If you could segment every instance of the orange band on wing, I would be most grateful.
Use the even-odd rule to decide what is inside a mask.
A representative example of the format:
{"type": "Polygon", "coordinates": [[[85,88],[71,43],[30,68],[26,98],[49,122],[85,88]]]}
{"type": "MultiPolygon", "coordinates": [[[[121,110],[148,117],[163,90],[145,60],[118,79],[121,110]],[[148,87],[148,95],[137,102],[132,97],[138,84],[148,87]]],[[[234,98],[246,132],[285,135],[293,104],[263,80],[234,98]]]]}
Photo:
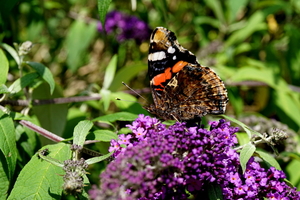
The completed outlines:
{"type": "Polygon", "coordinates": [[[159,74],[154,77],[153,80],[153,85],[157,86],[161,86],[163,89],[164,87],[163,83],[167,81],[165,80],[171,79],[172,75],[171,70],[171,68],[166,68],[168,69],[165,69],[164,73],[159,74]]]}
{"type": "Polygon", "coordinates": [[[175,73],[179,72],[182,68],[188,64],[188,62],[182,61],[178,61],[172,68],[172,72],[175,73]]]}

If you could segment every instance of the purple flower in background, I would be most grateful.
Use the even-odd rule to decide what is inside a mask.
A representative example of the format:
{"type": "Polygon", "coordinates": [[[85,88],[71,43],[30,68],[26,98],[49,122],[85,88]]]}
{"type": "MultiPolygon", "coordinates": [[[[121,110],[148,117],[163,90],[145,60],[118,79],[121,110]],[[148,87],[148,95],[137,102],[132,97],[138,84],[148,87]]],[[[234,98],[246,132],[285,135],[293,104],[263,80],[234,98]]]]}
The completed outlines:
{"type": "Polygon", "coordinates": [[[269,169],[264,169],[255,161],[253,157],[249,160],[244,174],[242,173],[239,160],[239,155],[236,151],[232,149],[238,142],[234,133],[239,129],[230,126],[230,123],[223,120],[211,123],[210,130],[194,127],[187,128],[184,123],[177,123],[167,128],[156,119],[148,116],[140,115],[129,127],[133,133],[129,135],[121,135],[120,140],[112,142],[113,148],[118,146],[115,142],[126,146],[118,154],[114,154],[115,160],[110,163],[101,175],[101,185],[100,190],[94,187],[90,192],[91,199],[124,199],[128,200],[133,199],[145,200],[152,199],[188,199],[189,195],[193,195],[197,199],[208,199],[207,193],[210,187],[219,187],[223,194],[223,199],[246,199],[253,200],[266,198],[273,199],[300,199],[300,193],[294,188],[289,187],[283,180],[285,177],[284,173],[272,167],[269,169]]]}
{"type": "MultiPolygon", "coordinates": [[[[132,39],[136,40],[136,42],[140,43],[145,40],[148,40],[150,36],[151,31],[148,25],[143,21],[139,19],[135,16],[128,15],[120,12],[118,11],[112,11],[107,14],[106,18],[105,29],[108,34],[114,34],[116,35],[116,39],[120,42],[127,40],[132,39]]],[[[98,26],[98,31],[103,32],[103,28],[101,23],[99,21],[98,26]]]]}

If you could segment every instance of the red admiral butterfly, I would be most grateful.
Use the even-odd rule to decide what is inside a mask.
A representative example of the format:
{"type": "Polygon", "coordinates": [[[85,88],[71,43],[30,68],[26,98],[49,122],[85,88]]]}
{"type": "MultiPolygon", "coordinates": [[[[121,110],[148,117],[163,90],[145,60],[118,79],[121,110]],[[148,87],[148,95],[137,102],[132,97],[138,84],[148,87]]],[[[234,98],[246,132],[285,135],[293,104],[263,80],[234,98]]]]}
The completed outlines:
{"type": "Polygon", "coordinates": [[[174,33],[162,27],[157,27],[153,32],[150,38],[150,43],[148,59],[148,71],[150,79],[150,83],[154,104],[153,104],[144,108],[149,111],[149,112],[165,120],[169,120],[186,121],[201,117],[207,114],[224,114],[228,100],[227,91],[223,82],[213,70],[207,67],[201,66],[198,62],[195,55],[184,48],[179,44],[174,33]]]}

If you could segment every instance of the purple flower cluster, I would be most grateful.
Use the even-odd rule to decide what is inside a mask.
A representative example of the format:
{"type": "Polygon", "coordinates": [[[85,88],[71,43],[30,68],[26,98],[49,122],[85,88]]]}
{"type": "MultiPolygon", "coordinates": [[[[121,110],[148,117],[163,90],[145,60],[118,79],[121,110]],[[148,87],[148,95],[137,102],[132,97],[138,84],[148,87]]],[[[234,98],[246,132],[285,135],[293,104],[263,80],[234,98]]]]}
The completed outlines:
{"type": "MultiPolygon", "coordinates": [[[[127,15],[121,12],[117,11],[112,11],[107,14],[106,18],[105,29],[108,34],[116,34],[116,37],[119,42],[125,41],[126,40],[133,39],[137,42],[140,43],[145,40],[148,40],[150,36],[151,31],[148,25],[143,21],[134,16],[127,15]]],[[[101,23],[99,21],[98,26],[98,31],[103,32],[103,28],[101,23]]]]}
{"type": "Polygon", "coordinates": [[[294,188],[289,187],[283,180],[285,177],[284,173],[272,167],[268,170],[263,168],[252,157],[248,162],[245,174],[243,174],[240,167],[239,154],[231,148],[238,142],[234,134],[238,129],[234,127],[230,127],[230,123],[223,120],[210,123],[210,130],[194,127],[186,127],[184,123],[177,123],[167,128],[156,119],[141,114],[138,119],[129,126],[133,133],[129,135],[120,135],[120,140],[111,142],[112,146],[109,151],[114,151],[115,160],[110,163],[101,175],[101,186],[100,190],[94,187],[90,192],[91,199],[124,199],[128,200],[133,199],[145,200],[152,199],[186,199],[192,194],[194,198],[208,199],[207,193],[212,187],[221,189],[223,195],[223,199],[245,199],[256,200],[265,198],[272,199],[300,199],[300,193],[294,188]]]}

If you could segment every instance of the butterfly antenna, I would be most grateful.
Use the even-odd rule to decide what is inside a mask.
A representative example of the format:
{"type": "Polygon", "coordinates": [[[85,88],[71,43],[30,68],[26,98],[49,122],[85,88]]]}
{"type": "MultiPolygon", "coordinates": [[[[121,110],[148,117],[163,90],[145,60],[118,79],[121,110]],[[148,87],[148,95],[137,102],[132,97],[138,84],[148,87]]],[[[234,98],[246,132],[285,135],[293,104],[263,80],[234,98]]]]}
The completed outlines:
{"type": "Polygon", "coordinates": [[[126,100],[118,98],[115,98],[115,100],[123,101],[135,103],[141,104],[140,103],[136,101],[126,100]]]}
{"type": "Polygon", "coordinates": [[[122,84],[132,91],[133,92],[138,96],[144,100],[148,103],[148,101],[142,96],[134,90],[124,82],[122,80],[122,84]]]}

